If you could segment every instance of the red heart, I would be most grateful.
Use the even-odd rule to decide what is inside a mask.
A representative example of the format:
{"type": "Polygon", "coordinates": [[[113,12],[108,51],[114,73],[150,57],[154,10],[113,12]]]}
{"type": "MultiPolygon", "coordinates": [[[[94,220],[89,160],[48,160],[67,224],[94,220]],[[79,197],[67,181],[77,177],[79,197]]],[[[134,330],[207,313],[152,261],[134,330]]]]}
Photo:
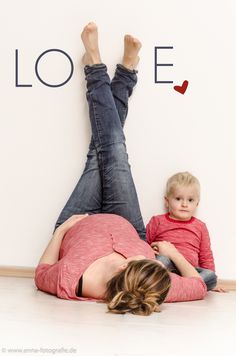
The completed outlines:
{"type": "Polygon", "coordinates": [[[174,86],[174,89],[178,92],[182,94],[184,94],[188,86],[188,82],[189,81],[185,80],[182,85],[183,86],[174,86]]]}

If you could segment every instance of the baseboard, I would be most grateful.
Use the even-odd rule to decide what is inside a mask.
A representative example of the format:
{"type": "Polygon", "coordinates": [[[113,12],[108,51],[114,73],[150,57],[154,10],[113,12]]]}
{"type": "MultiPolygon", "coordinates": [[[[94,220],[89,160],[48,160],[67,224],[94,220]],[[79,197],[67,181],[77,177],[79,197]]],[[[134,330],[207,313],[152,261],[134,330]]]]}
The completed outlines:
{"type": "Polygon", "coordinates": [[[220,286],[228,290],[232,291],[236,291],[236,280],[232,280],[218,279],[218,286],[220,286]]]}
{"type": "Polygon", "coordinates": [[[9,266],[0,266],[0,276],[11,277],[19,277],[30,278],[34,278],[35,268],[33,267],[27,267],[9,266]]]}
{"type": "MultiPolygon", "coordinates": [[[[10,277],[29,278],[34,278],[35,271],[35,267],[26,267],[8,266],[0,266],[0,276],[10,277]]],[[[219,279],[218,282],[218,286],[220,286],[228,290],[235,291],[236,291],[236,280],[219,279]]]]}

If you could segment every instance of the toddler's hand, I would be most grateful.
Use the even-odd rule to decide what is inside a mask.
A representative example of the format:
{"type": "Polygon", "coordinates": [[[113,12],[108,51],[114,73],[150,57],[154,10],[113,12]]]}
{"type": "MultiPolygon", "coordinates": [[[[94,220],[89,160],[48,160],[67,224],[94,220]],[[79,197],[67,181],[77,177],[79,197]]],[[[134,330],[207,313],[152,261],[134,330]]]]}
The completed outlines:
{"type": "Polygon", "coordinates": [[[154,251],[155,255],[159,255],[158,242],[153,242],[151,245],[151,246],[154,251]]]}
{"type": "Polygon", "coordinates": [[[226,293],[230,291],[222,287],[218,286],[217,286],[210,291],[212,291],[222,293],[226,293]]]}
{"type": "Polygon", "coordinates": [[[161,242],[156,242],[158,250],[158,254],[168,257],[172,259],[172,256],[175,256],[178,251],[175,246],[171,243],[167,241],[159,241],[161,242]]]}

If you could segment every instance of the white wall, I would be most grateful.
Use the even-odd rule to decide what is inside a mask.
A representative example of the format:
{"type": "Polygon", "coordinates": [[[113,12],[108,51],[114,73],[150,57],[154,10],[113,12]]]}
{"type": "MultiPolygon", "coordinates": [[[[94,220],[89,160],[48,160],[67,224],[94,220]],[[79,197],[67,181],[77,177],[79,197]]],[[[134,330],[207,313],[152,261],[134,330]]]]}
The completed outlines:
{"type": "MultiPolygon", "coordinates": [[[[83,169],[90,132],[81,64],[80,59],[83,53],[80,33],[84,25],[91,20],[97,22],[100,30],[100,44],[103,61],[108,64],[111,75],[116,63],[121,60],[123,46],[122,41],[124,33],[130,33],[140,38],[143,44],[139,69],[139,83],[130,102],[129,118],[125,129],[130,159],[145,222],[153,215],[163,212],[163,192],[166,179],[177,171],[188,170],[200,178],[202,189],[202,197],[197,216],[207,223],[211,236],[218,274],[221,278],[236,279],[236,268],[233,262],[236,248],[236,235],[235,212],[236,191],[234,187],[236,179],[235,156],[236,149],[235,132],[235,15],[236,6],[233,1],[194,0],[174,1],[146,1],[141,5],[135,1],[120,0],[119,4],[108,0],[75,1],[57,0],[46,1],[18,0],[12,1],[1,1],[1,63],[0,67],[1,99],[1,186],[1,238],[0,265],[35,266],[51,235],[55,221],[83,169]],[[52,48],[62,49],[71,56],[75,69],[72,79],[64,86],[57,88],[48,88],[37,79],[34,70],[35,61],[42,52],[52,48]],[[154,46],[174,46],[173,50],[162,52],[161,61],[175,64],[158,72],[163,78],[173,80],[174,84],[154,84],[154,46]],[[19,49],[19,83],[32,85],[32,87],[15,87],[15,49],[19,49]],[[186,78],[190,83],[184,96],[173,90],[173,85],[181,84],[186,78]]],[[[66,79],[70,68],[65,57],[55,52],[44,56],[39,65],[40,75],[49,83],[60,83],[66,79]]]]}

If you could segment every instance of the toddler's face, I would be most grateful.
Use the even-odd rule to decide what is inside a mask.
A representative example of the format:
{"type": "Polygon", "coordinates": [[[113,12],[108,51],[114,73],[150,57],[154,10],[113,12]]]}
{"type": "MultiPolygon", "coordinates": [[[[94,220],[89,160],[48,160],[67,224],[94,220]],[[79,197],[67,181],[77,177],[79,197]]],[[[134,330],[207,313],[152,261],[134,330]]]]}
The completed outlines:
{"type": "Polygon", "coordinates": [[[170,217],[177,220],[187,221],[191,219],[195,212],[199,201],[198,194],[196,187],[193,185],[189,185],[191,186],[182,186],[176,187],[174,191],[170,196],[165,198],[166,199],[166,203],[170,214],[170,217]]]}

